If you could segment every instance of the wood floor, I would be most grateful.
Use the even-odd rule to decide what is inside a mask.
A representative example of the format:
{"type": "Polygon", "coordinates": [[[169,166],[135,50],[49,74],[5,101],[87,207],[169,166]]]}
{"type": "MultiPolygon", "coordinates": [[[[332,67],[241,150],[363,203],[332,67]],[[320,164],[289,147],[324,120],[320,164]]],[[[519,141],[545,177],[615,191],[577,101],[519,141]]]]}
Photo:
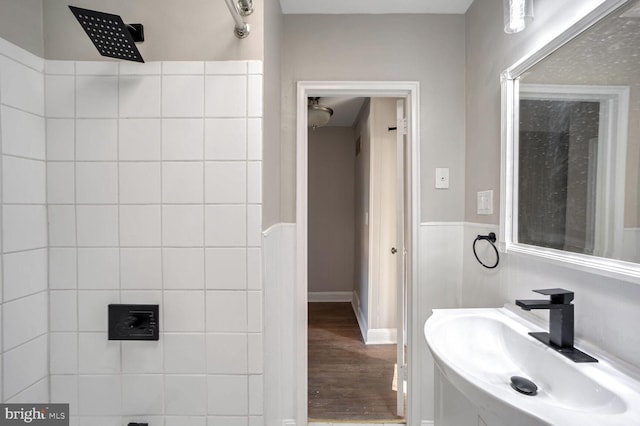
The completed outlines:
{"type": "Polygon", "coordinates": [[[308,415],[310,419],[351,420],[349,421],[378,420],[396,421],[403,419],[396,416],[396,392],[392,390],[392,385],[396,355],[396,345],[365,345],[360,332],[355,315],[350,303],[308,303],[308,415]]]}

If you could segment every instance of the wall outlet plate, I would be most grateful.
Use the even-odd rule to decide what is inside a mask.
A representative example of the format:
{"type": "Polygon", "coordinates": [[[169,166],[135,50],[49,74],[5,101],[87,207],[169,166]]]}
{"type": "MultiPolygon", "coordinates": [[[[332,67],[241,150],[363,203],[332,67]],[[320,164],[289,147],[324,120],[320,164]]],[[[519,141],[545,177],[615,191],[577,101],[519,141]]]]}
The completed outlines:
{"type": "Polygon", "coordinates": [[[449,189],[449,168],[435,168],[435,189],[449,189]]]}
{"type": "Polygon", "coordinates": [[[477,192],[477,215],[489,215],[493,214],[493,190],[483,191],[477,192]]]}
{"type": "Polygon", "coordinates": [[[159,340],[159,305],[154,305],[109,304],[108,307],[108,340],[159,340]]]}

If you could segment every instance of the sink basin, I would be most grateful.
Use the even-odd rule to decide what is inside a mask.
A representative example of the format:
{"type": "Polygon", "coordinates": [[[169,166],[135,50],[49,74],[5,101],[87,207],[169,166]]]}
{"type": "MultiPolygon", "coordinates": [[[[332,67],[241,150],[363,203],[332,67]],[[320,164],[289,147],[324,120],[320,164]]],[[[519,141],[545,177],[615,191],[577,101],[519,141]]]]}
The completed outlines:
{"type": "Polygon", "coordinates": [[[502,419],[499,424],[599,425],[640,425],[640,382],[624,374],[605,358],[596,353],[599,363],[576,364],[528,335],[528,331],[545,331],[532,322],[528,322],[506,308],[490,309],[452,309],[436,310],[425,324],[424,333],[435,362],[444,377],[473,404],[485,421],[489,418],[502,419]],[[522,376],[532,381],[539,387],[536,396],[523,395],[514,390],[509,383],[512,376],[522,376]]]}

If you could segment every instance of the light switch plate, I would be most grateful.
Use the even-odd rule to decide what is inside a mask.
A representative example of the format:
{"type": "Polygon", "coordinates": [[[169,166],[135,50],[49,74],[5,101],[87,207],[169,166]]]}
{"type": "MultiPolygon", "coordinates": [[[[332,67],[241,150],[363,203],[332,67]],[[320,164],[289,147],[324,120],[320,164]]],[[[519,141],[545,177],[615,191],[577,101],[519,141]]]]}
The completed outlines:
{"type": "Polygon", "coordinates": [[[435,189],[449,189],[449,168],[435,168],[435,189]]]}
{"type": "Polygon", "coordinates": [[[483,191],[477,192],[477,215],[489,215],[493,214],[493,190],[483,191]]]}

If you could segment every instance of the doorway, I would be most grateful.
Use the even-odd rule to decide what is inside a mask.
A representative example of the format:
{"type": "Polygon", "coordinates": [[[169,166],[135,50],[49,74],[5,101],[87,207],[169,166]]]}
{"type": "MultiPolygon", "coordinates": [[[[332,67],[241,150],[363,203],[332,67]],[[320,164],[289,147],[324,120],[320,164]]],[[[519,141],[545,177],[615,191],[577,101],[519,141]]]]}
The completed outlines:
{"type": "Polygon", "coordinates": [[[297,184],[296,239],[297,243],[296,264],[296,313],[295,352],[296,400],[296,424],[308,423],[308,328],[308,261],[309,239],[308,216],[309,210],[308,177],[308,150],[307,105],[309,97],[348,96],[391,98],[401,98],[404,109],[404,117],[397,129],[404,139],[404,144],[398,144],[397,158],[402,161],[403,172],[397,180],[403,200],[397,216],[404,229],[400,228],[397,247],[391,247],[400,253],[397,272],[402,292],[397,299],[398,318],[396,322],[397,338],[402,343],[397,345],[396,358],[401,360],[397,369],[397,381],[404,411],[404,394],[401,383],[406,379],[408,396],[405,415],[407,423],[416,422],[412,418],[413,408],[419,404],[418,380],[412,380],[413,375],[412,360],[416,358],[419,329],[416,314],[416,289],[412,281],[417,275],[418,186],[419,166],[418,136],[419,132],[418,120],[419,114],[418,108],[419,90],[417,82],[299,82],[297,102],[298,119],[297,130],[297,184]]]}

